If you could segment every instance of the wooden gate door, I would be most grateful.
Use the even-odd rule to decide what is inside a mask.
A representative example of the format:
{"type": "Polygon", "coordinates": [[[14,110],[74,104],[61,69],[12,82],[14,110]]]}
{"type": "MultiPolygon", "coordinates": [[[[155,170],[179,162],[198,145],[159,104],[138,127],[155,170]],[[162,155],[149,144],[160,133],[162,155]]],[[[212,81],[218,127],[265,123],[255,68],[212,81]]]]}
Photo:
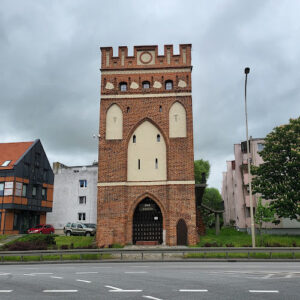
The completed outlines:
{"type": "Polygon", "coordinates": [[[163,241],[162,233],[163,229],[163,222],[162,215],[161,211],[159,207],[151,198],[146,198],[138,204],[135,210],[133,218],[133,244],[139,241],[146,242],[152,241],[161,244],[163,241]]]}
{"type": "Polygon", "coordinates": [[[187,245],[187,227],[185,221],[182,219],[180,219],[177,224],[176,231],[177,229],[177,245],[187,245]]]}

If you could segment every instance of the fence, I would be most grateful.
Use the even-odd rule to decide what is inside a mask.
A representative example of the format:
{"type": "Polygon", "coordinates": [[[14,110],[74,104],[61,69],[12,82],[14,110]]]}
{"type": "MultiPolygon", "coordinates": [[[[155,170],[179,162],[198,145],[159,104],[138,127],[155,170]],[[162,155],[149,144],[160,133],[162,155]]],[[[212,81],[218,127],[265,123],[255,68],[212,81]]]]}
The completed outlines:
{"type": "Polygon", "coordinates": [[[2,263],[6,260],[5,257],[19,257],[20,261],[24,261],[25,256],[39,257],[39,261],[43,261],[46,256],[58,256],[59,260],[63,260],[65,255],[78,255],[80,260],[82,260],[84,255],[93,254],[99,255],[99,260],[101,260],[108,257],[115,260],[129,260],[130,256],[135,258],[133,260],[141,260],[139,261],[147,260],[146,255],[156,254],[156,261],[158,256],[160,261],[165,261],[172,260],[172,256],[183,259],[187,257],[190,254],[201,254],[204,259],[212,253],[220,253],[224,254],[226,259],[228,259],[230,254],[241,254],[239,253],[247,254],[246,258],[250,259],[251,254],[263,253],[268,255],[270,259],[274,253],[280,253],[291,254],[292,258],[295,259],[295,254],[300,252],[300,247],[266,247],[256,248],[244,247],[240,248],[222,247],[216,247],[188,248],[178,247],[174,248],[170,247],[171,248],[158,248],[136,249],[116,249],[112,248],[104,249],[83,249],[61,250],[43,250],[21,251],[0,251],[0,258],[2,263]]]}

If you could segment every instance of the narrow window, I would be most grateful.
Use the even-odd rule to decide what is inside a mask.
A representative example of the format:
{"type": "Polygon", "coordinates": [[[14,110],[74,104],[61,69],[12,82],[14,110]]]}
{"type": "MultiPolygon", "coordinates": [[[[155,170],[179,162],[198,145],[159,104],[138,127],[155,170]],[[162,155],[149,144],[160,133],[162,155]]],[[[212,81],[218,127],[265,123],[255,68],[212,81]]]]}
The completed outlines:
{"type": "Polygon", "coordinates": [[[138,169],[140,169],[140,159],[138,159],[138,169]]]}
{"type": "Polygon", "coordinates": [[[158,169],[158,159],[156,157],[155,162],[155,169],[158,169]]]}
{"type": "Polygon", "coordinates": [[[133,143],[136,143],[136,136],[134,134],[133,139],[133,143]]]}
{"type": "Polygon", "coordinates": [[[37,193],[37,187],[35,186],[33,186],[32,191],[32,197],[35,197],[37,193]]]}
{"type": "Polygon", "coordinates": [[[130,111],[130,107],[127,107],[127,113],[131,112],[130,111]]]}
{"type": "MultiPolygon", "coordinates": [[[[81,221],[85,221],[86,219],[86,213],[78,213],[78,220],[81,221]]],[[[79,223],[78,226],[80,225],[81,227],[82,229],[82,227],[79,223]]],[[[72,226],[73,228],[73,223],[72,226]]],[[[76,225],[75,223],[74,225],[76,225]]]]}
{"type": "Polygon", "coordinates": [[[127,83],[123,82],[121,82],[119,86],[120,87],[120,91],[123,92],[127,91],[127,83]]]}
{"type": "Polygon", "coordinates": [[[4,182],[0,182],[0,196],[3,196],[4,194],[4,182]]]}
{"type": "Polygon", "coordinates": [[[159,112],[162,112],[162,106],[159,106],[159,112]]]}
{"type": "Polygon", "coordinates": [[[42,199],[46,199],[47,197],[47,189],[46,188],[42,188],[42,199]]]}
{"type": "Polygon", "coordinates": [[[149,89],[150,87],[150,82],[148,81],[144,81],[142,84],[143,89],[149,89]]]}
{"type": "Polygon", "coordinates": [[[168,90],[172,90],[173,88],[173,81],[169,80],[165,82],[165,89],[168,90]]]}
{"type": "Polygon", "coordinates": [[[157,142],[160,142],[160,136],[161,135],[157,134],[157,142]]]}

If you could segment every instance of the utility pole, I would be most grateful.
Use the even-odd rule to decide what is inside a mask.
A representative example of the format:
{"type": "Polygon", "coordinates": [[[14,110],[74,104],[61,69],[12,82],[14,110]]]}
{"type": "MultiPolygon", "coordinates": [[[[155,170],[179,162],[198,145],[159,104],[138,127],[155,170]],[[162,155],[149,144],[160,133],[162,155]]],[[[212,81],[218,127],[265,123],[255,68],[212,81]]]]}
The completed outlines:
{"type": "Polygon", "coordinates": [[[249,181],[249,185],[250,211],[251,227],[252,245],[253,248],[255,248],[255,228],[254,223],[253,204],[251,179],[250,157],[249,145],[248,128],[248,122],[247,103],[247,76],[250,72],[250,68],[248,67],[246,67],[244,71],[245,73],[245,109],[246,129],[247,149],[248,174],[249,181]]]}

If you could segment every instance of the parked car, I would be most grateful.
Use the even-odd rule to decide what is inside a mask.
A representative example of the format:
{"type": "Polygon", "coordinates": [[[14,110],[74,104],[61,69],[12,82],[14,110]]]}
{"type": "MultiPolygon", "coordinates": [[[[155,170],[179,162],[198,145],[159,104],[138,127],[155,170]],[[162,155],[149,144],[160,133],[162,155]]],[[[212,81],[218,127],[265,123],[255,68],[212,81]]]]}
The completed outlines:
{"type": "Polygon", "coordinates": [[[30,234],[38,234],[36,233],[43,234],[54,234],[55,230],[53,226],[48,224],[40,224],[42,225],[37,225],[34,227],[27,230],[27,233],[30,234]]]}
{"type": "Polygon", "coordinates": [[[90,228],[85,225],[86,224],[80,223],[67,223],[65,227],[64,228],[64,234],[65,232],[66,236],[77,235],[94,236],[96,232],[95,228],[90,228]]]}
{"type": "Polygon", "coordinates": [[[93,223],[82,223],[85,225],[89,228],[94,228],[96,230],[97,225],[93,223]]]}

